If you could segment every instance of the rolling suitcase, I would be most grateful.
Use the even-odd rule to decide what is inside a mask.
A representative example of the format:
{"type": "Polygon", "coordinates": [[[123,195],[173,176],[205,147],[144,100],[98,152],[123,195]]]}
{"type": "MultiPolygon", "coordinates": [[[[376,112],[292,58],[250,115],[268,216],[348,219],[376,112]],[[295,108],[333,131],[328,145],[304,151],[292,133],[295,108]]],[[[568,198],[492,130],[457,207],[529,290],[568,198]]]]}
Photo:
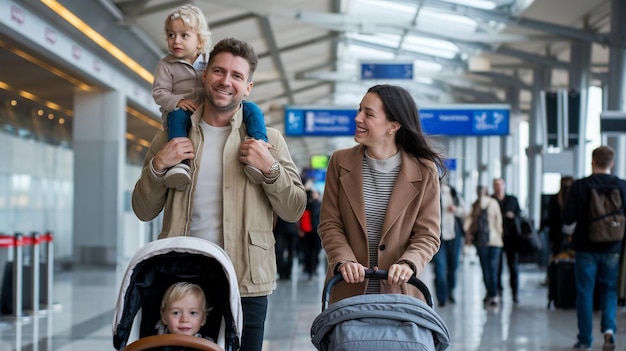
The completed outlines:
{"type": "Polygon", "coordinates": [[[575,258],[557,258],[552,262],[551,262],[548,268],[549,291],[548,296],[548,309],[553,304],[555,308],[566,309],[575,308],[576,300],[576,291],[574,269],[575,258]]]}

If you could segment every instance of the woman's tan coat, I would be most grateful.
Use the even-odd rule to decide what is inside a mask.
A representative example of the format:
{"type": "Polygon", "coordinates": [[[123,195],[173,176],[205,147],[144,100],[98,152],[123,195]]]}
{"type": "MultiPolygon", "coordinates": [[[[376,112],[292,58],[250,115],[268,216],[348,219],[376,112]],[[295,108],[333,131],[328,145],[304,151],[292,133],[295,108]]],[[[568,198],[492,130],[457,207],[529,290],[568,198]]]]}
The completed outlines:
{"type": "MultiPolygon", "coordinates": [[[[425,160],[420,161],[402,151],[400,171],[390,198],[383,226],[378,252],[379,268],[386,270],[393,264],[403,260],[409,261],[414,267],[418,276],[438,249],[440,242],[440,186],[437,169],[433,162],[425,160]]],[[[335,151],[329,162],[321,210],[319,232],[323,247],[327,254],[329,263],[326,282],[335,274],[337,265],[343,261],[355,261],[369,268],[369,256],[363,190],[362,165],[365,149],[361,144],[352,148],[335,151]]],[[[366,282],[357,284],[347,284],[342,282],[333,288],[330,299],[331,303],[347,297],[364,294],[366,289],[366,282]]],[[[381,284],[382,293],[403,293],[415,296],[421,296],[415,288],[405,285],[401,287],[381,284]]]]}

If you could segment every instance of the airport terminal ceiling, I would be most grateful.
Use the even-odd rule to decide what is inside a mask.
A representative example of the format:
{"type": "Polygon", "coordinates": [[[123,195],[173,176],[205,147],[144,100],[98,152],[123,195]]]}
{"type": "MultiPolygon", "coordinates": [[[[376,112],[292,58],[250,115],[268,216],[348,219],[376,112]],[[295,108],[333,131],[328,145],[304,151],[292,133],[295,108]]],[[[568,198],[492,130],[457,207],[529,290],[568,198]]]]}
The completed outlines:
{"type": "MultiPolygon", "coordinates": [[[[255,47],[260,61],[251,98],[263,108],[269,125],[283,130],[283,105],[356,106],[368,87],[381,81],[360,80],[359,63],[365,61],[412,61],[416,70],[412,81],[394,81],[410,90],[420,105],[458,103],[506,103],[507,91],[519,91],[521,119],[530,108],[533,70],[542,67],[551,70],[551,88],[569,87],[570,50],[572,42],[591,42],[591,84],[599,86],[607,81],[608,61],[607,34],[610,29],[611,0],[467,0],[449,1],[427,0],[400,1],[346,0],[293,1],[289,0],[199,0],[190,2],[203,9],[215,41],[232,36],[248,41],[255,47]]],[[[71,146],[71,127],[74,89],[81,89],[82,84],[98,88],[68,67],[45,57],[36,49],[21,46],[16,38],[9,38],[0,33],[0,63],[3,68],[0,78],[1,122],[7,132],[18,133],[20,129],[31,130],[21,136],[30,137],[52,134],[71,146]],[[14,99],[33,106],[24,110],[22,119],[9,112],[14,99]],[[35,116],[48,118],[47,123],[36,123],[35,116]],[[21,90],[33,95],[19,96],[21,90]]],[[[133,76],[131,71],[101,48],[89,41],[63,18],[52,11],[52,6],[61,5],[74,14],[150,72],[166,49],[162,28],[166,11],[184,2],[159,0],[137,1],[114,0],[54,1],[23,0],[15,2],[42,15],[47,20],[83,40],[85,45],[133,76]]],[[[159,117],[142,110],[142,106],[128,106],[129,157],[131,163],[140,160],[146,144],[159,126],[159,117]]],[[[351,138],[287,138],[299,166],[305,166],[309,155],[330,152],[337,147],[351,144],[351,138]]],[[[151,83],[136,76],[148,90],[151,83]]]]}

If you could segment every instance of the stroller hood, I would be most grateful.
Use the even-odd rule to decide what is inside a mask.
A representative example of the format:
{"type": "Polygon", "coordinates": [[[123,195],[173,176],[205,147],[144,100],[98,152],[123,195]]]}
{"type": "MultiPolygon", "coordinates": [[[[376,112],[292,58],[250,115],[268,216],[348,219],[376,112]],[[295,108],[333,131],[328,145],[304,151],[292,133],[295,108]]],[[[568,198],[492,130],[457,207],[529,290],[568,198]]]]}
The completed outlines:
{"type": "MultiPolygon", "coordinates": [[[[434,345],[433,351],[442,351],[448,348],[450,341],[449,332],[443,320],[432,308],[422,301],[413,297],[400,294],[370,294],[351,297],[339,301],[331,305],[314,319],[311,330],[312,342],[319,351],[335,350],[372,350],[391,349],[383,346],[384,341],[372,334],[372,331],[378,332],[385,328],[389,329],[386,335],[392,335],[393,342],[426,345],[434,345]],[[343,339],[341,348],[334,348],[329,340],[335,330],[340,335],[336,336],[343,339]],[[409,333],[405,332],[399,328],[395,328],[394,325],[406,326],[412,323],[409,333]],[[358,339],[364,341],[355,346],[350,346],[353,342],[347,339],[358,339]],[[349,326],[339,332],[339,326],[348,322],[349,326]]],[[[406,349],[394,345],[394,350],[406,349]]]]}
{"type": "Polygon", "coordinates": [[[241,304],[237,278],[230,260],[226,253],[218,246],[204,239],[183,236],[156,240],[147,244],[138,250],[129,264],[121,282],[113,323],[113,342],[115,349],[119,350],[125,347],[130,336],[133,322],[138,311],[142,309],[142,323],[139,337],[155,334],[154,325],[160,319],[159,312],[160,300],[165,289],[175,281],[189,281],[201,285],[207,296],[207,300],[214,308],[210,315],[217,311],[222,317],[217,322],[219,330],[216,343],[226,350],[227,339],[237,339],[232,343],[239,344],[243,324],[241,304]]]}

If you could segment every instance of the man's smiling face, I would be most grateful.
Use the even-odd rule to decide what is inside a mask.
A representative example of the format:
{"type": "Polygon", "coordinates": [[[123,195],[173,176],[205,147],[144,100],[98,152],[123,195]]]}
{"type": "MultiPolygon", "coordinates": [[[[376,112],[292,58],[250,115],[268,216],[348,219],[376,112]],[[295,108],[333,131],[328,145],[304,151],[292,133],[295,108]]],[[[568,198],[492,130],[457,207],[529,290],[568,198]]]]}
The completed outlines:
{"type": "Polygon", "coordinates": [[[243,58],[223,51],[216,56],[209,67],[204,71],[203,78],[206,99],[213,109],[223,112],[236,110],[239,106],[244,98],[250,93],[253,85],[249,80],[250,64],[243,58]]]}

